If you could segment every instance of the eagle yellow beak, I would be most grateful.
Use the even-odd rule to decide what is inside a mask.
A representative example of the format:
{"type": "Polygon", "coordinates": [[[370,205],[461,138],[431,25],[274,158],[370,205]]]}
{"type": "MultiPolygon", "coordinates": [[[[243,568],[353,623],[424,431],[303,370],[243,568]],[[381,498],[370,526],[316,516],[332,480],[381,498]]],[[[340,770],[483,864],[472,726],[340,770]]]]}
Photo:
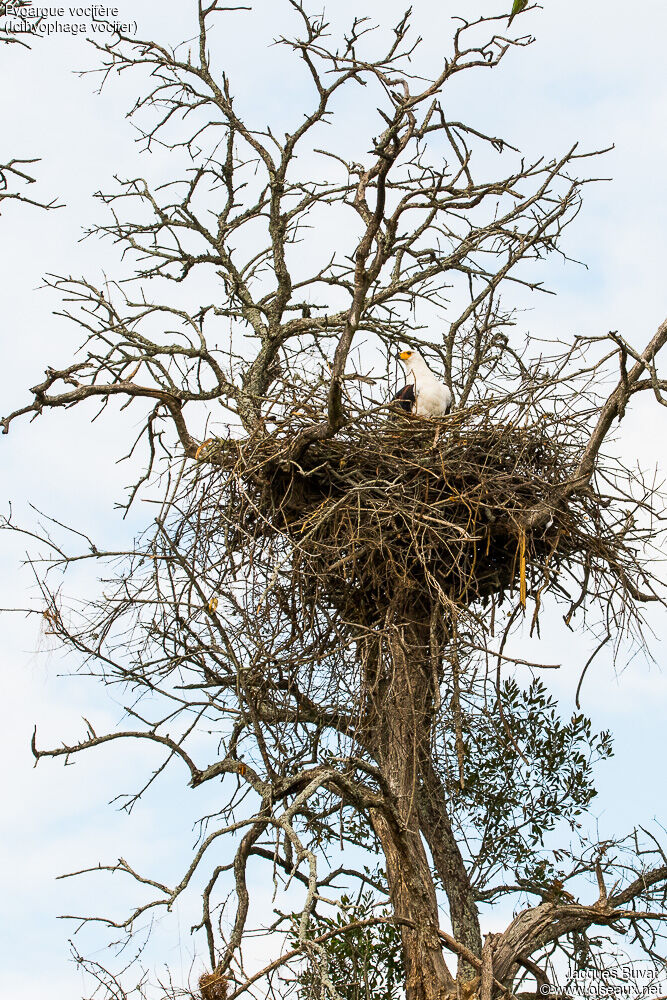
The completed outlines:
{"type": "Polygon", "coordinates": [[[400,360],[405,361],[409,359],[412,355],[413,352],[409,351],[402,351],[398,356],[400,360]]]}

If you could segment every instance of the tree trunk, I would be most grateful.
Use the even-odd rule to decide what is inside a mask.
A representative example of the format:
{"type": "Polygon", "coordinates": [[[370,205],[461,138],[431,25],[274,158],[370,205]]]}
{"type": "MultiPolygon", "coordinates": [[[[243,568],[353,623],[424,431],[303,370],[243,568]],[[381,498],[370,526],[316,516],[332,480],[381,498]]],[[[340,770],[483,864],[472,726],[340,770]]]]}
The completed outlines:
{"type": "Polygon", "coordinates": [[[427,665],[428,628],[416,625],[397,629],[387,651],[375,646],[372,657],[365,657],[367,671],[365,729],[391,797],[394,814],[374,809],[371,818],[385,856],[390,895],[395,916],[411,923],[415,927],[401,926],[407,1000],[442,1000],[455,990],[455,983],[444,960],[440,938],[437,902],[433,880],[420,832],[418,803],[420,742],[429,741],[432,683],[427,665]]]}
{"type": "MultiPolygon", "coordinates": [[[[481,959],[482,943],[478,912],[472,889],[464,863],[450,823],[445,790],[433,765],[430,753],[425,747],[420,763],[421,779],[420,804],[420,824],[432,855],[436,870],[448,897],[453,937],[473,953],[481,959]]],[[[463,980],[474,979],[478,973],[471,964],[460,959],[458,973],[463,980]]]]}

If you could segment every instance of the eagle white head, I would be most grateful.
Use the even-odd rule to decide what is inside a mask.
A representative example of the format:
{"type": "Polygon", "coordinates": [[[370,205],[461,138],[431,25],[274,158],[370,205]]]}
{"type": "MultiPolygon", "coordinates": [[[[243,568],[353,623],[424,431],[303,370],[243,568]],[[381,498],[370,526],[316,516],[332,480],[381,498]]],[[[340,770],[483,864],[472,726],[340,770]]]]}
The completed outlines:
{"type": "Polygon", "coordinates": [[[419,352],[406,350],[399,353],[398,357],[408,373],[420,374],[427,373],[432,374],[422,356],[419,352]]]}
{"type": "Polygon", "coordinates": [[[429,368],[419,352],[406,350],[399,353],[398,357],[415,387],[415,404],[414,413],[420,416],[429,417],[438,417],[446,415],[451,410],[452,400],[452,395],[448,387],[438,379],[429,368]]]}

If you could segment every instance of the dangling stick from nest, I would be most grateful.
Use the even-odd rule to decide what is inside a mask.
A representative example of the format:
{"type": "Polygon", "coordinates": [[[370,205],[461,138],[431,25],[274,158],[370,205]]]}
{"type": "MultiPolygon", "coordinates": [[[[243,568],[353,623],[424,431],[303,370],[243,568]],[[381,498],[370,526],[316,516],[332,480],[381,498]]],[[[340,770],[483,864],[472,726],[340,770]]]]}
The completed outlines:
{"type": "Polygon", "coordinates": [[[526,538],[525,529],[521,528],[519,536],[520,575],[520,603],[525,610],[526,604],[526,538]]]}

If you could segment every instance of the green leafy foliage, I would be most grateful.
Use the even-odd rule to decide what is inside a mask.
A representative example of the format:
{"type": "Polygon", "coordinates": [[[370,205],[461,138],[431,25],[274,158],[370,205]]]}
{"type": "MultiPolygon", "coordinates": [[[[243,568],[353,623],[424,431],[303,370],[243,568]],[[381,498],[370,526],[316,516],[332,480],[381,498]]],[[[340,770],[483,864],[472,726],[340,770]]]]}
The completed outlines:
{"type": "Polygon", "coordinates": [[[575,713],[567,723],[559,717],[555,700],[538,679],[524,690],[512,679],[503,684],[500,694],[501,710],[491,701],[481,713],[478,696],[463,714],[465,753],[465,788],[457,791],[458,772],[453,765],[456,760],[452,725],[447,727],[447,759],[453,763],[447,778],[457,822],[465,830],[479,881],[487,882],[492,873],[502,868],[512,870],[533,881],[548,881],[554,874],[547,862],[534,855],[535,847],[543,845],[545,835],[563,821],[576,831],[578,818],[584,813],[597,793],[593,784],[593,766],[613,753],[609,732],[593,733],[590,719],[575,713]]]}
{"type": "MultiPolygon", "coordinates": [[[[343,1000],[396,1000],[403,995],[404,974],[398,929],[392,923],[382,923],[374,925],[359,927],[331,937],[325,944],[328,966],[328,975],[343,1000]]],[[[372,893],[368,891],[361,894],[355,904],[346,894],[341,897],[340,908],[333,916],[315,915],[312,931],[315,937],[352,923],[390,914],[386,911],[378,912],[372,893]]],[[[321,996],[321,976],[317,969],[309,965],[300,974],[297,988],[299,1000],[318,1000],[321,996]]]]}

